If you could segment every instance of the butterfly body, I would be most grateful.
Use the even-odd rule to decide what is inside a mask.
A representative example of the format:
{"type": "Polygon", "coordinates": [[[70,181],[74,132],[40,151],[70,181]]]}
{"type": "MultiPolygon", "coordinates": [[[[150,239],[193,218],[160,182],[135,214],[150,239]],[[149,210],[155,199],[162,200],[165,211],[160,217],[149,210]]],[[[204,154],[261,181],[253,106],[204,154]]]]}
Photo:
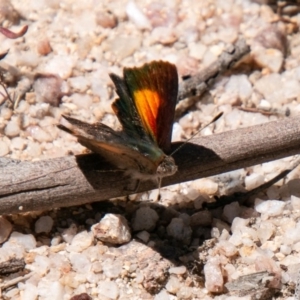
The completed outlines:
{"type": "Polygon", "coordinates": [[[59,124],[59,128],[77,137],[78,141],[83,145],[94,152],[98,153],[114,165],[123,170],[132,177],[139,180],[158,180],[164,177],[172,175],[177,171],[177,167],[173,158],[166,154],[170,149],[172,129],[178,90],[178,77],[176,67],[170,63],[159,61],[155,61],[145,65],[140,68],[124,68],[124,79],[114,74],[109,74],[116,87],[116,91],[119,97],[112,105],[112,107],[118,118],[123,128],[123,131],[116,131],[101,123],[89,124],[76,119],[65,116],[64,117],[71,125],[67,127],[59,124]]]}

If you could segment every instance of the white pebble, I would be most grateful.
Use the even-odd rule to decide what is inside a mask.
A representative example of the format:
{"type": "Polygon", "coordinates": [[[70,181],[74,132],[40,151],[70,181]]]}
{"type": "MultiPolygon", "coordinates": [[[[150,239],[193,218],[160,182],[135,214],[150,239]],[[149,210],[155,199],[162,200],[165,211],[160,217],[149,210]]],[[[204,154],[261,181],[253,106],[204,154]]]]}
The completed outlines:
{"type": "Polygon", "coordinates": [[[72,103],[76,105],[78,108],[89,109],[93,103],[93,99],[90,95],[86,94],[83,94],[75,93],[73,94],[72,95],[72,103]]]}
{"type": "Polygon", "coordinates": [[[84,76],[79,76],[75,77],[72,77],[68,79],[68,82],[72,88],[75,92],[84,93],[89,87],[89,80],[84,76]]]}
{"type": "Polygon", "coordinates": [[[70,263],[72,264],[72,267],[74,271],[78,273],[82,273],[86,274],[89,272],[90,272],[92,264],[91,263],[88,257],[81,253],[71,252],[69,256],[70,263]]]}
{"type": "Polygon", "coordinates": [[[172,267],[168,270],[170,274],[173,274],[182,275],[186,273],[187,269],[185,266],[180,266],[178,267],[172,267]]]}
{"type": "Polygon", "coordinates": [[[18,120],[12,120],[8,122],[5,128],[5,130],[4,132],[6,136],[10,137],[14,137],[20,134],[20,127],[18,122],[16,121],[18,120]]]}
{"type": "Polygon", "coordinates": [[[193,183],[193,188],[196,189],[202,194],[214,195],[218,190],[218,184],[212,180],[207,178],[204,178],[196,180],[193,183]]]}
{"type": "Polygon", "coordinates": [[[9,120],[11,117],[13,113],[12,109],[6,107],[2,107],[0,112],[0,116],[5,120],[9,120]]]}
{"type": "Polygon", "coordinates": [[[258,237],[262,244],[266,242],[268,240],[275,234],[276,228],[274,224],[268,221],[263,221],[259,226],[257,230],[257,233],[258,237]]]}
{"type": "Polygon", "coordinates": [[[12,151],[17,150],[24,150],[24,149],[26,145],[26,140],[24,138],[18,137],[16,137],[11,140],[11,144],[10,147],[12,151]]]}
{"type": "Polygon", "coordinates": [[[53,219],[49,216],[41,216],[35,223],[35,232],[38,233],[43,233],[41,232],[49,233],[52,229],[54,223],[53,219]]]}
{"type": "Polygon", "coordinates": [[[284,234],[284,238],[283,240],[286,245],[291,245],[296,243],[300,241],[300,222],[298,222],[294,228],[288,228],[284,234]]]}
{"type": "Polygon", "coordinates": [[[151,24],[149,20],[140,9],[136,4],[134,1],[130,1],[126,6],[126,12],[130,20],[140,29],[151,29],[151,24]]]}
{"type": "Polygon", "coordinates": [[[264,183],[264,176],[260,175],[262,174],[253,173],[245,177],[245,188],[249,191],[259,186],[264,183]]]}
{"type": "Polygon", "coordinates": [[[231,227],[231,230],[234,234],[235,231],[239,231],[240,228],[246,227],[249,223],[249,219],[245,219],[237,217],[233,220],[231,227]]]}
{"type": "Polygon", "coordinates": [[[265,215],[267,217],[273,217],[281,215],[283,213],[284,209],[286,203],[282,201],[275,200],[271,200],[263,201],[259,199],[256,199],[255,202],[255,210],[260,213],[265,215]]]}
{"type": "Polygon", "coordinates": [[[99,298],[100,300],[102,296],[103,297],[111,299],[118,299],[119,294],[119,290],[117,285],[115,282],[107,281],[100,281],[98,284],[98,292],[100,297],[99,298]]]}
{"type": "Polygon", "coordinates": [[[205,286],[209,292],[221,292],[223,289],[224,282],[223,278],[222,271],[219,264],[214,262],[209,261],[205,264],[204,268],[205,282],[205,286]]]}
{"type": "Polygon", "coordinates": [[[128,242],[131,240],[131,236],[130,229],[128,225],[127,221],[123,216],[114,214],[106,214],[99,223],[92,226],[92,231],[95,237],[103,242],[107,242],[113,244],[123,244],[128,242]]]}
{"type": "Polygon", "coordinates": [[[93,236],[91,232],[83,231],[74,236],[71,243],[66,249],[70,252],[72,251],[77,252],[81,252],[92,244],[93,240],[93,236]]]}
{"type": "Polygon", "coordinates": [[[149,241],[150,235],[147,231],[141,231],[137,233],[136,236],[137,238],[141,240],[145,243],[147,243],[149,241]]]}
{"type": "Polygon", "coordinates": [[[238,251],[236,247],[231,243],[228,241],[222,240],[224,241],[219,241],[217,245],[217,249],[219,253],[225,255],[227,257],[232,257],[238,253],[238,251]]]}
{"type": "Polygon", "coordinates": [[[190,56],[199,60],[201,60],[204,55],[204,54],[207,50],[207,47],[203,44],[199,42],[200,43],[191,43],[189,46],[190,56]]]}
{"type": "Polygon", "coordinates": [[[253,51],[253,55],[254,59],[257,63],[259,65],[266,68],[270,69],[271,72],[278,73],[280,70],[282,66],[284,57],[283,56],[282,52],[276,49],[267,49],[260,47],[253,51]]]}
{"type": "Polygon", "coordinates": [[[41,127],[37,126],[30,126],[27,128],[27,132],[36,140],[41,143],[44,142],[51,142],[52,140],[52,139],[51,135],[42,129],[41,127]]]}
{"type": "Polygon", "coordinates": [[[182,285],[184,286],[180,286],[179,290],[176,295],[177,297],[177,299],[192,299],[193,293],[193,288],[188,286],[186,286],[182,285]]]}
{"type": "Polygon", "coordinates": [[[225,86],[225,90],[226,92],[236,94],[243,101],[247,100],[251,95],[252,93],[252,86],[246,75],[232,75],[229,80],[225,86]]]}
{"type": "Polygon", "coordinates": [[[163,289],[164,290],[162,290],[157,294],[155,295],[154,300],[170,300],[170,296],[168,292],[167,291],[163,289]]]}
{"type": "Polygon", "coordinates": [[[157,212],[149,207],[140,207],[136,212],[134,218],[132,222],[132,227],[134,231],[138,231],[143,230],[150,231],[154,229],[159,218],[157,212]]]}
{"type": "Polygon", "coordinates": [[[173,218],[170,223],[167,227],[167,231],[168,235],[174,238],[179,241],[181,241],[185,244],[189,244],[191,239],[192,234],[192,230],[190,227],[190,226],[185,225],[183,220],[179,218],[173,218]]]}
{"type": "Polygon", "coordinates": [[[13,228],[11,223],[5,218],[1,216],[0,217],[0,244],[4,243],[6,241],[10,234],[13,228]]]}
{"type": "Polygon", "coordinates": [[[53,58],[47,61],[47,65],[45,66],[43,71],[46,73],[53,74],[58,74],[62,79],[66,79],[70,77],[73,69],[76,64],[76,61],[69,55],[55,55],[57,56],[53,56],[53,58]]]}
{"type": "Polygon", "coordinates": [[[136,34],[135,36],[118,36],[107,40],[106,48],[105,46],[102,48],[106,50],[104,51],[110,52],[117,56],[119,60],[121,60],[131,55],[138,49],[139,49],[142,42],[142,39],[140,35],[136,34]]]}
{"type": "Polygon", "coordinates": [[[117,278],[121,273],[123,269],[123,265],[121,260],[106,259],[103,263],[102,266],[103,272],[106,277],[111,278],[117,278]]]}
{"type": "Polygon", "coordinates": [[[36,142],[32,141],[28,141],[28,145],[25,151],[27,152],[30,157],[35,158],[40,156],[42,152],[40,144],[36,142]]]}
{"type": "MultiPolygon", "coordinates": [[[[282,80],[280,75],[276,73],[274,73],[264,76],[256,81],[254,85],[257,90],[262,94],[267,100],[269,95],[274,93],[274,91],[278,90],[282,85],[282,80]]],[[[270,99],[272,103],[275,102],[270,99]]]]}
{"type": "Polygon", "coordinates": [[[23,286],[22,300],[33,300],[37,299],[38,295],[38,293],[37,286],[29,282],[26,282],[23,286]]]}
{"type": "Polygon", "coordinates": [[[63,240],[68,243],[71,243],[73,239],[77,232],[77,228],[75,224],[71,224],[69,228],[63,230],[62,235],[63,240]]]}
{"type": "Polygon", "coordinates": [[[9,243],[15,244],[18,245],[22,245],[27,251],[32,249],[36,248],[36,241],[33,235],[31,234],[24,234],[17,232],[13,232],[10,237],[9,239],[9,243]]]}
{"type": "Polygon", "coordinates": [[[180,282],[177,276],[170,276],[170,277],[166,285],[166,288],[168,292],[172,294],[176,294],[179,289],[180,285],[180,282]]]}
{"type": "Polygon", "coordinates": [[[290,246],[285,245],[281,245],[280,248],[280,252],[285,255],[289,255],[291,253],[292,249],[290,246]]]}
{"type": "Polygon", "coordinates": [[[47,282],[41,280],[38,284],[38,292],[39,298],[46,300],[60,300],[64,298],[65,290],[65,288],[59,281],[53,282],[52,283],[47,281],[47,282]]]}

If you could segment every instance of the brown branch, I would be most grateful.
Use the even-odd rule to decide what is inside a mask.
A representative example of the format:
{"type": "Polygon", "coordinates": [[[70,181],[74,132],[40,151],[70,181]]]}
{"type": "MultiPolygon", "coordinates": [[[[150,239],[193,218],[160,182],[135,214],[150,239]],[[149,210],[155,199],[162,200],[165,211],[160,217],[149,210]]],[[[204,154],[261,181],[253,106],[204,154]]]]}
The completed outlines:
{"type": "Polygon", "coordinates": [[[221,54],[217,61],[212,64],[208,67],[198,73],[194,75],[190,78],[183,81],[179,86],[178,101],[180,101],[176,109],[176,113],[175,120],[180,116],[199,99],[193,98],[200,96],[212,86],[216,78],[221,74],[228,70],[237,62],[244,56],[250,52],[250,47],[246,44],[245,40],[241,39],[236,44],[229,47],[221,54]]]}
{"type": "MultiPolygon", "coordinates": [[[[66,206],[77,205],[95,201],[99,201],[129,194],[128,187],[133,181],[124,175],[122,171],[108,171],[116,169],[94,154],[76,156],[71,156],[34,162],[24,162],[0,158],[0,214],[16,213],[22,211],[43,210],[66,206]]],[[[300,117],[294,117],[259,125],[240,129],[210,136],[198,138],[187,144],[175,154],[175,160],[180,170],[173,176],[164,178],[163,185],[168,185],[213,175],[297,154],[300,152],[300,117]]],[[[139,191],[143,191],[155,188],[155,184],[151,182],[142,182],[139,191]]],[[[174,149],[178,147],[178,143],[173,145],[174,149]]]]}

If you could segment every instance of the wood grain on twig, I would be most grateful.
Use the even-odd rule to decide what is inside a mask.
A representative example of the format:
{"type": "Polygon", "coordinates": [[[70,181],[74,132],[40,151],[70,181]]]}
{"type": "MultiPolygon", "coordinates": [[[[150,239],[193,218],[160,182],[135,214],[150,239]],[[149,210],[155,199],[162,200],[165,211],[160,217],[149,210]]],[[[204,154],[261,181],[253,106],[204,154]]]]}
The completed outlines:
{"type": "MultiPolygon", "coordinates": [[[[66,206],[77,205],[95,201],[99,201],[129,194],[128,187],[133,182],[120,171],[112,172],[115,168],[93,153],[89,155],[71,156],[34,162],[24,162],[0,158],[0,214],[16,213],[22,211],[43,210],[66,206]]],[[[180,170],[173,176],[164,178],[163,185],[168,185],[218,174],[300,153],[300,118],[294,117],[254,126],[195,139],[177,152],[174,158],[180,170]]],[[[156,188],[155,182],[142,182],[139,191],[143,191],[156,188]]],[[[173,144],[174,148],[178,147],[178,143],[173,144]]]]}

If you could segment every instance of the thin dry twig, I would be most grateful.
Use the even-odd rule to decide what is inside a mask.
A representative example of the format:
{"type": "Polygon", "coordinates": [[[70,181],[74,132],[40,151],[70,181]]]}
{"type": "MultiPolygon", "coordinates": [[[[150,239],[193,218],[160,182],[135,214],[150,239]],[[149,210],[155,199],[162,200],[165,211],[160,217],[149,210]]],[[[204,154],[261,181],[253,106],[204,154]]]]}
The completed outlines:
{"type": "Polygon", "coordinates": [[[1,284],[0,285],[0,291],[2,291],[15,285],[22,281],[24,281],[30,278],[33,274],[33,272],[27,274],[26,275],[17,277],[1,284]]]}
{"type": "Polygon", "coordinates": [[[225,195],[218,198],[216,198],[216,202],[212,202],[208,203],[205,204],[205,207],[209,209],[214,209],[218,207],[222,207],[233,202],[240,202],[238,203],[243,204],[251,197],[256,196],[256,195],[272,186],[280,180],[287,176],[287,175],[295,169],[300,165],[300,157],[298,157],[291,165],[289,168],[284,170],[267,182],[266,182],[259,186],[249,191],[243,192],[237,192],[232,195],[225,195]]]}
{"type": "Polygon", "coordinates": [[[216,78],[229,69],[244,56],[250,52],[250,47],[246,44],[245,40],[241,39],[234,45],[229,46],[220,56],[217,61],[208,67],[184,81],[180,84],[178,98],[179,104],[177,105],[175,119],[177,119],[186,111],[199,100],[199,96],[200,96],[212,86],[216,78]]]}
{"type": "Polygon", "coordinates": [[[28,29],[28,25],[25,25],[20,31],[16,33],[9,30],[9,29],[2,27],[0,27],[0,33],[1,33],[5,36],[10,39],[16,39],[25,35],[28,29]]]}

